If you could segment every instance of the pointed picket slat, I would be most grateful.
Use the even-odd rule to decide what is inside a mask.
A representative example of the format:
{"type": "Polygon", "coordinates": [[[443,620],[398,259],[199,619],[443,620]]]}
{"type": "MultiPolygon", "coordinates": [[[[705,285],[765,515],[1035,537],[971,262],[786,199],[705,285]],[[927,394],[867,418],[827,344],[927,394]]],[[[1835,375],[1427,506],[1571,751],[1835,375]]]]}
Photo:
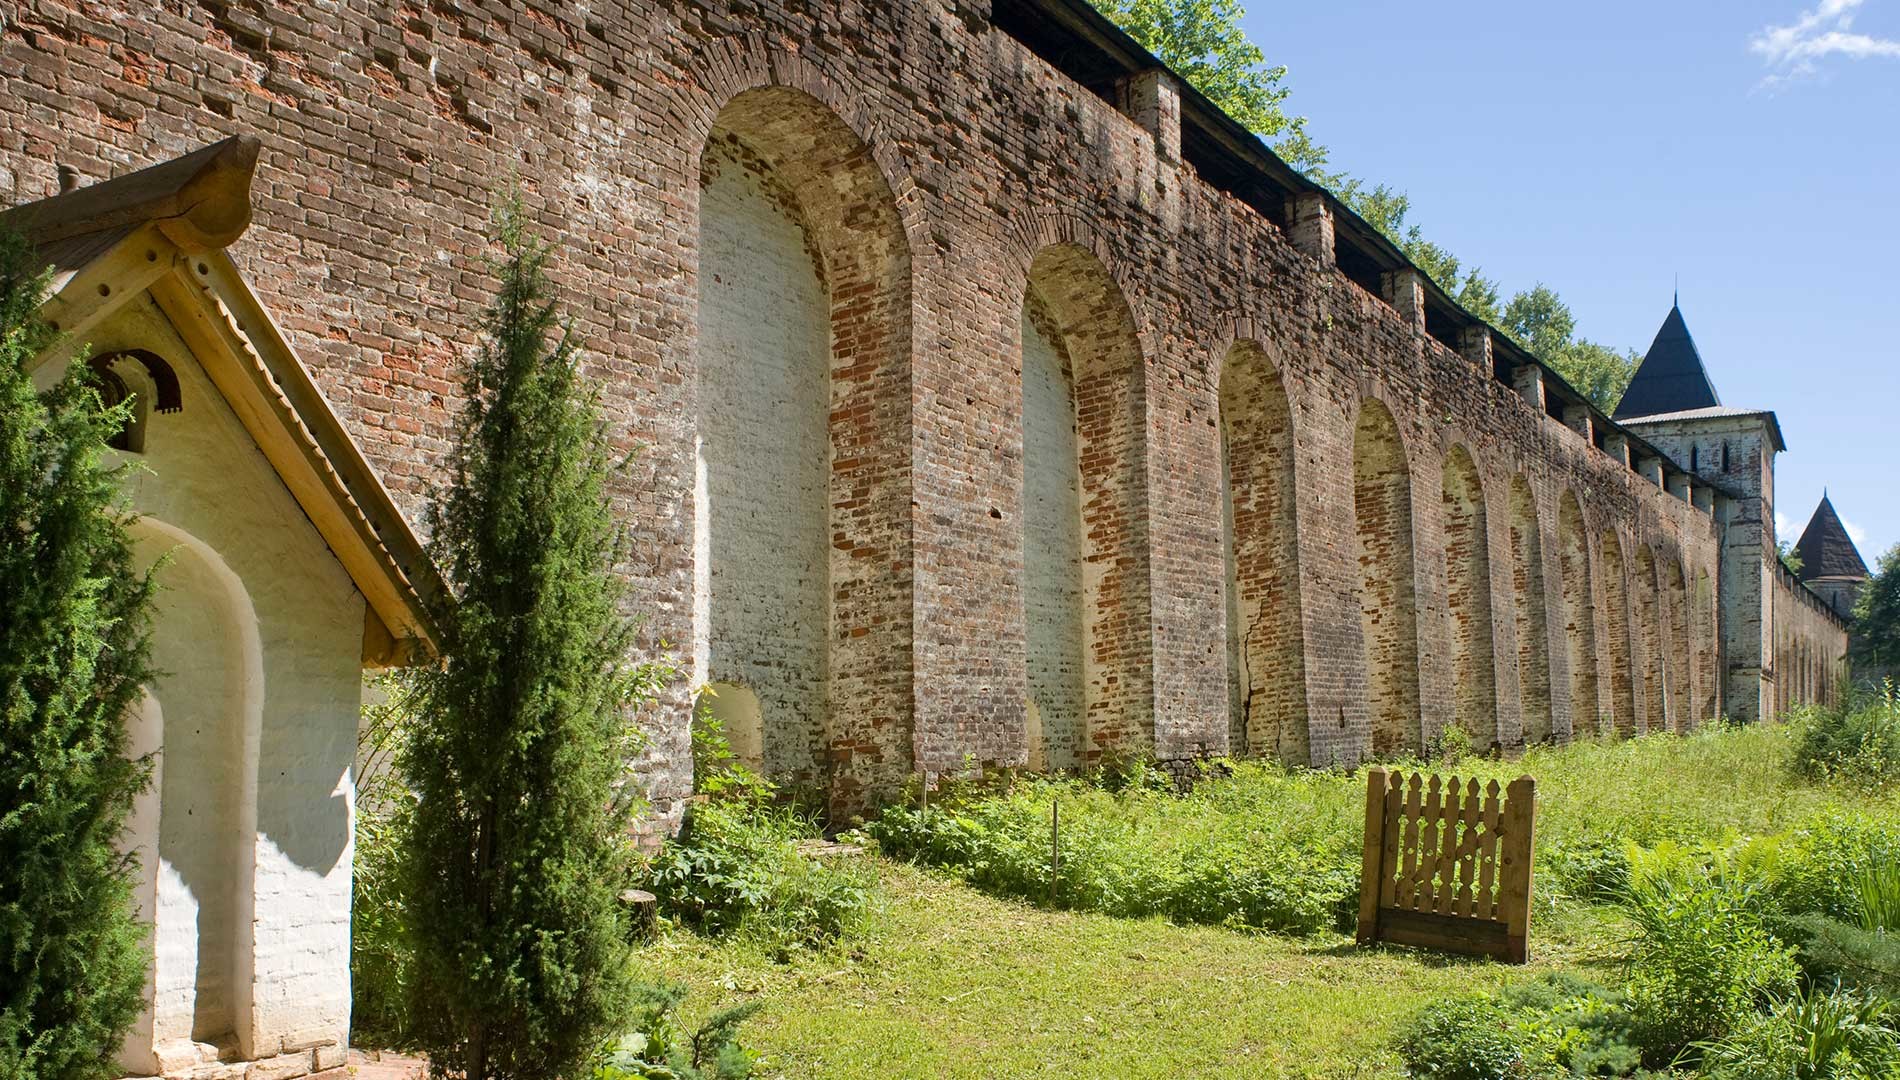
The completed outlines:
{"type": "Polygon", "coordinates": [[[1476,863],[1482,858],[1481,836],[1481,790],[1479,782],[1474,778],[1468,782],[1462,803],[1464,835],[1459,862],[1459,888],[1456,914],[1462,917],[1471,917],[1474,911],[1473,887],[1476,863]]]}
{"type": "Polygon", "coordinates": [[[1418,854],[1423,782],[1420,774],[1414,773],[1408,778],[1404,819],[1403,848],[1403,860],[1395,906],[1411,910],[1416,904],[1416,877],[1418,869],[1418,854]]]}
{"type": "Polygon", "coordinates": [[[1495,917],[1495,879],[1497,864],[1497,831],[1500,818],[1500,785],[1494,780],[1488,784],[1483,808],[1482,825],[1485,833],[1483,857],[1480,874],[1480,886],[1477,898],[1476,916],[1489,919],[1495,917]]]}
{"type": "Polygon", "coordinates": [[[1380,906],[1391,907],[1396,904],[1398,869],[1401,864],[1402,827],[1405,820],[1403,778],[1397,774],[1390,774],[1385,781],[1385,819],[1383,825],[1383,845],[1380,875],[1380,906]]]}
{"type": "Polygon", "coordinates": [[[1457,826],[1462,817],[1459,801],[1460,789],[1456,777],[1452,777],[1445,787],[1440,816],[1437,868],[1432,909],[1436,914],[1452,914],[1452,904],[1455,898],[1455,882],[1459,839],[1457,826]]]}

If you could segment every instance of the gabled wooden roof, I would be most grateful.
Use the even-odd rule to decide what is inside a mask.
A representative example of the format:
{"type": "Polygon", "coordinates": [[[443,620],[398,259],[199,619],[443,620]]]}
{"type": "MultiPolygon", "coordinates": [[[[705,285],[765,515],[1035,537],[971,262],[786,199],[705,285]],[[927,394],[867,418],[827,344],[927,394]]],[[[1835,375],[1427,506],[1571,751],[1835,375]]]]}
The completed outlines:
{"type": "Polygon", "coordinates": [[[417,662],[439,654],[441,643],[430,612],[448,592],[421,543],[287,341],[224,249],[241,235],[251,219],[250,182],[259,147],[254,138],[234,137],[144,170],[0,212],[0,227],[24,234],[54,274],[53,292],[41,309],[64,341],[33,361],[35,366],[64,358],[89,329],[133,299],[149,292],[367,601],[363,660],[374,666],[417,662]]]}

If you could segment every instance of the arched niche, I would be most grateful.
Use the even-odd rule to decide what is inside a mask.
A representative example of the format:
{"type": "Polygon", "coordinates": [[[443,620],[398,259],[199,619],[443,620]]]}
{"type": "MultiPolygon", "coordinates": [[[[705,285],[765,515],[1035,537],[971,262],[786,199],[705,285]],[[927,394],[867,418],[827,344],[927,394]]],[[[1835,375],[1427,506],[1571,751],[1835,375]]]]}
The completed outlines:
{"type": "Polygon", "coordinates": [[[157,1050],[189,1042],[249,1048],[254,961],[252,936],[257,825],[257,771],[264,696],[263,652],[258,620],[247,589],[218,553],[193,535],[150,516],[138,518],[131,528],[140,565],[158,565],[152,660],[158,674],[128,722],[134,749],[156,749],[158,766],[152,793],[135,804],[127,841],[141,856],[143,878],[136,904],[153,929],[148,943],[152,960],[148,1006],[121,1052],[121,1064],[138,1069],[155,1063],[157,1050]]]}
{"type": "Polygon", "coordinates": [[[1528,743],[1549,741],[1553,736],[1548,620],[1543,552],[1538,514],[1531,487],[1522,475],[1512,477],[1510,500],[1509,541],[1511,560],[1511,588],[1516,634],[1523,739],[1528,743]]]}
{"type": "Polygon", "coordinates": [[[1623,738],[1637,734],[1637,714],[1635,704],[1635,676],[1630,579],[1621,541],[1613,530],[1606,530],[1602,537],[1601,550],[1605,605],[1604,622],[1608,638],[1611,680],[1611,713],[1615,732],[1623,738]]]}
{"type": "Polygon", "coordinates": [[[1488,518],[1484,492],[1475,463],[1463,445],[1454,445],[1446,455],[1441,488],[1447,582],[1447,635],[1452,647],[1454,680],[1453,721],[1481,748],[1500,739],[1497,711],[1496,660],[1494,651],[1488,518]]]}
{"type": "Polygon", "coordinates": [[[1695,667],[1692,657],[1692,641],[1690,627],[1690,605],[1686,579],[1680,562],[1673,558],[1665,558],[1663,568],[1665,593],[1667,597],[1666,656],[1666,681],[1671,730],[1681,733],[1693,729],[1693,711],[1695,667]]]}
{"type": "Polygon", "coordinates": [[[1598,671],[1592,579],[1586,531],[1580,505],[1573,492],[1566,490],[1559,499],[1558,524],[1559,568],[1563,606],[1562,618],[1569,663],[1574,734],[1612,730],[1614,723],[1602,715],[1598,689],[1598,671]]]}
{"type": "Polygon", "coordinates": [[[1666,667],[1661,594],[1655,555],[1648,544],[1637,544],[1632,594],[1639,634],[1643,709],[1640,716],[1639,733],[1654,733],[1668,730],[1667,701],[1664,689],[1664,672],[1666,667]]]}
{"type": "Polygon", "coordinates": [[[1393,415],[1382,402],[1369,397],[1362,401],[1354,429],[1354,530],[1363,654],[1372,752],[1377,758],[1421,749],[1419,678],[1411,479],[1406,453],[1393,415]]]}
{"type": "Polygon", "coordinates": [[[1238,342],[1223,360],[1219,386],[1230,733],[1232,752],[1305,764],[1309,756],[1296,532],[1295,458],[1291,406],[1281,376],[1256,342],[1238,342]]]}
{"type": "Polygon", "coordinates": [[[1153,749],[1147,535],[1141,519],[1146,500],[1143,358],[1132,311],[1104,265],[1087,249],[1067,243],[1044,247],[1031,262],[1022,310],[1024,610],[1029,715],[1034,721],[1028,759],[1050,769],[1086,765],[1111,755],[1153,749]]]}
{"type": "Polygon", "coordinates": [[[773,778],[828,786],[834,807],[849,807],[901,783],[912,761],[910,458],[911,255],[888,184],[862,140],[817,100],[793,88],[764,87],[739,92],[718,112],[702,154],[700,169],[695,509],[695,660],[701,680],[720,687],[734,741],[758,748],[759,763],[773,778]]]}

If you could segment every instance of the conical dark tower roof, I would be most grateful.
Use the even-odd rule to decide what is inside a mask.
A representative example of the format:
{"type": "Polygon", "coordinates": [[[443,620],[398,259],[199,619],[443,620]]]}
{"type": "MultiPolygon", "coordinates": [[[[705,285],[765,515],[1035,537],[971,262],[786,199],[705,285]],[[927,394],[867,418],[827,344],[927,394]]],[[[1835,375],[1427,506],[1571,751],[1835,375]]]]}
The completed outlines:
{"type": "Polygon", "coordinates": [[[1806,582],[1821,578],[1848,578],[1867,579],[1870,575],[1865,563],[1831,504],[1830,500],[1825,494],[1794,549],[1801,560],[1800,580],[1806,582]]]}
{"type": "Polygon", "coordinates": [[[1678,306],[1673,306],[1615,410],[1614,419],[1636,418],[1718,406],[1720,402],[1678,306]]]}

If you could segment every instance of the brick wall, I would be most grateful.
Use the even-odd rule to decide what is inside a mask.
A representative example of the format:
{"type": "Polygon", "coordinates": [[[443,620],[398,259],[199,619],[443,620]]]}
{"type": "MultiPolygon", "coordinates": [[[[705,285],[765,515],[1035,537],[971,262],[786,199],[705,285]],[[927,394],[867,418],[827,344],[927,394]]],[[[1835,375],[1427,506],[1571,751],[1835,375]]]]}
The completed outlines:
{"type": "MultiPolygon", "coordinates": [[[[1088,753],[1151,747],[1164,757],[1225,750],[1231,735],[1222,514],[1222,365],[1239,347],[1285,388],[1283,500],[1267,504],[1287,609],[1247,679],[1277,717],[1248,740],[1321,763],[1358,761],[1371,748],[1428,739],[1454,710],[1442,471],[1453,446],[1470,455],[1487,497],[1489,566],[1511,565],[1509,490],[1522,478],[1541,554],[1556,550],[1558,500],[1573,495],[1591,568],[1592,640],[1629,632],[1618,590],[1638,546],[1699,572],[1716,564],[1714,524],[1425,332],[1415,290],[1392,286],[1406,313],[1352,281],[1315,245],[1332,230],[1307,204],[1297,248],[1272,220],[1202,180],[1178,153],[1179,115],[1164,79],[1130,89],[1130,116],[1056,71],[964,2],[695,4],[341,0],[315,8],[236,0],[89,3],[27,0],[8,9],[0,36],[0,189],[18,201],[52,192],[59,162],[94,180],[242,131],[264,139],[255,224],[234,253],[400,501],[418,508],[450,438],[456,358],[469,350],[488,288],[478,257],[499,186],[517,183],[544,229],[563,240],[556,272],[622,449],[642,448],[614,494],[637,543],[627,567],[649,647],[695,641],[700,508],[694,495],[704,359],[700,164],[709,138],[731,138],[775,177],[823,268],[830,325],[828,686],[822,765],[841,807],[892,787],[913,769],[1025,761],[1023,300],[1033,281],[1057,323],[1076,372],[1089,632],[1088,753]],[[1359,564],[1354,431],[1373,409],[1389,413],[1378,441],[1379,567],[1359,564]],[[1389,574],[1394,610],[1368,611],[1364,574],[1389,574]]],[[[1517,627],[1505,573],[1493,573],[1491,623],[1500,732],[1524,732],[1520,665],[1537,672],[1543,635],[1517,627]]],[[[652,711],[649,771],[660,813],[672,814],[690,782],[684,687],[652,711]]],[[[1571,731],[1574,648],[1547,647],[1551,731],[1571,731]]],[[[1629,663],[1599,648],[1595,684],[1617,697],[1629,663]]],[[[1545,609],[1564,593],[1545,564],[1545,609]]]]}

